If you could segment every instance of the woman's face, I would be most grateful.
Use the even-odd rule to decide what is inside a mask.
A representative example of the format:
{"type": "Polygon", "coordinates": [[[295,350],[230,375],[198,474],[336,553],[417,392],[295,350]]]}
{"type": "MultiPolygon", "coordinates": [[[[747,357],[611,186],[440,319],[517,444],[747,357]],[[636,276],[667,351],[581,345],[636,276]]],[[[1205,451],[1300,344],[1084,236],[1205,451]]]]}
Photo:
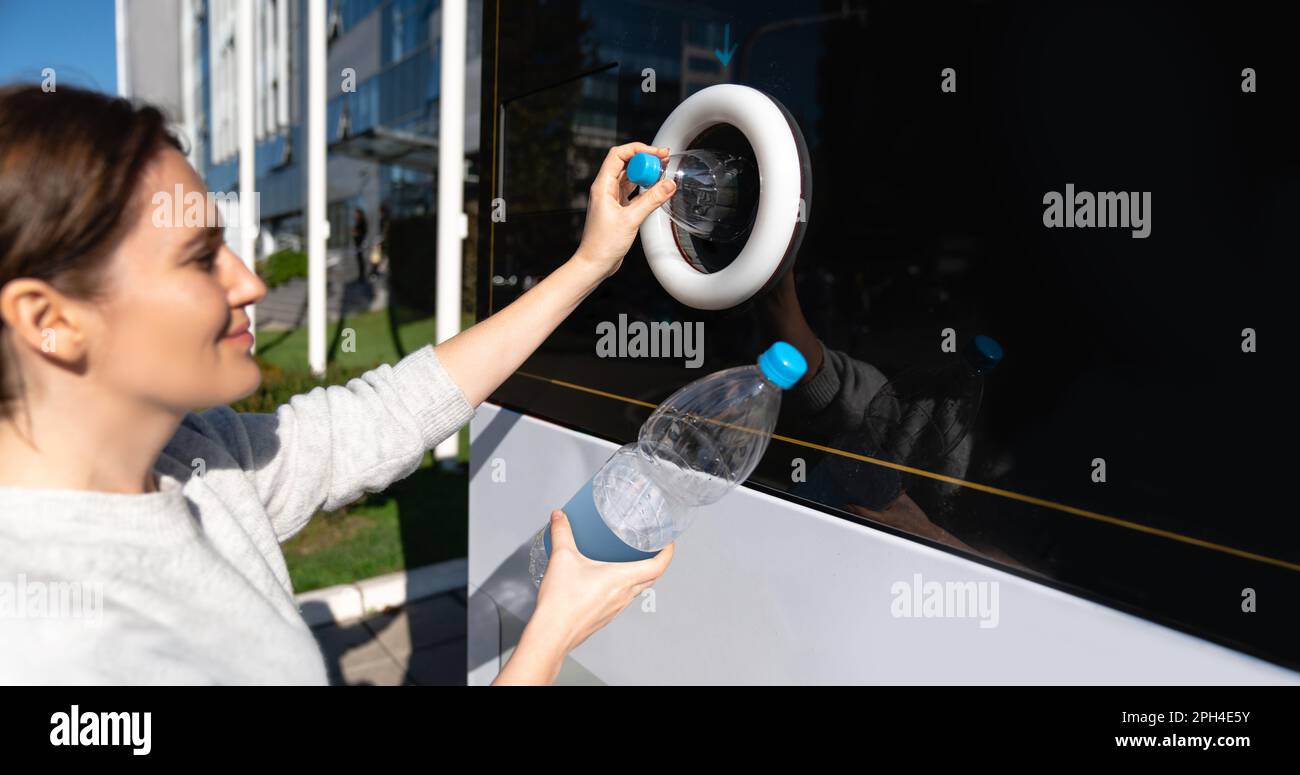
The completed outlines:
{"type": "Polygon", "coordinates": [[[221,226],[207,219],[207,189],[180,152],[168,147],[155,158],[141,179],[140,204],[133,225],[108,263],[104,298],[95,304],[97,324],[89,356],[101,376],[101,386],[127,396],[177,412],[230,403],[250,394],[259,385],[260,371],[250,353],[252,331],[232,338],[231,333],[248,330],[247,306],[265,297],[266,285],[223,243],[221,226]],[[175,213],[184,214],[197,193],[205,205],[189,210],[201,214],[202,226],[175,213]],[[177,186],[182,198],[177,207],[177,186]]]}

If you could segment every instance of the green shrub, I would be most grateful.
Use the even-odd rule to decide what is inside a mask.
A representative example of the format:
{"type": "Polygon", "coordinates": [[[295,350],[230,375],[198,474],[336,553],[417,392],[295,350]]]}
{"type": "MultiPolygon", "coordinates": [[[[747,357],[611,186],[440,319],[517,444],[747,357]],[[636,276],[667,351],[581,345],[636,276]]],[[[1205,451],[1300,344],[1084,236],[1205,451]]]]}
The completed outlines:
{"type": "Polygon", "coordinates": [[[285,249],[269,255],[265,260],[258,263],[258,272],[269,289],[277,286],[297,277],[307,278],[307,256],[304,252],[290,249],[285,249]]]}

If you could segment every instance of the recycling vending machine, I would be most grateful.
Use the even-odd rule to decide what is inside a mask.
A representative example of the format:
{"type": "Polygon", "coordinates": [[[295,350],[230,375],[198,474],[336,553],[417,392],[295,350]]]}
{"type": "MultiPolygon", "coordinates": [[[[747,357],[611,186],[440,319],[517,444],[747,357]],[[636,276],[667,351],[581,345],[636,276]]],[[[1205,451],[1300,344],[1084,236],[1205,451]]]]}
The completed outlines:
{"type": "MultiPolygon", "coordinates": [[[[509,657],[537,601],[528,566],[530,543],[552,509],[562,506],[676,389],[713,371],[751,363],[772,341],[788,341],[807,357],[808,375],[784,394],[776,431],[747,482],[698,513],[664,577],[567,658],[561,684],[1297,682],[1300,659],[1293,633],[1300,578],[1300,541],[1285,515],[1279,429],[1281,343],[1263,333],[1278,316],[1289,214],[1300,190],[1285,164],[1294,135],[1277,126],[1279,97],[1241,92],[1236,55],[1251,32],[1200,7],[1183,9],[1177,25],[1155,24],[1147,7],[1088,11],[1030,3],[891,4],[704,0],[696,3],[525,1],[484,4],[477,296],[479,320],[501,310],[570,256],[580,240],[590,183],[610,146],[633,141],[740,160],[749,182],[699,209],[724,208],[735,229],[726,239],[700,236],[660,208],[647,219],[623,264],[478,411],[471,425],[468,682],[488,684],[509,657]]],[[[1285,55],[1251,37],[1257,68],[1285,55]]]]}

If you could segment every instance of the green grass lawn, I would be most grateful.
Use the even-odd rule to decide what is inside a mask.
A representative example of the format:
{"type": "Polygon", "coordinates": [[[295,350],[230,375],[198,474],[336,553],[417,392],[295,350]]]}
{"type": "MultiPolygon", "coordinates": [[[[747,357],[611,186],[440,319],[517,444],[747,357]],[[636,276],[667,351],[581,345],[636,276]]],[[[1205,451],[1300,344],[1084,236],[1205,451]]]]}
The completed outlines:
{"type": "MultiPolygon", "coordinates": [[[[305,529],[282,546],[296,593],[446,560],[467,555],[467,479],[460,471],[447,472],[434,464],[431,452],[427,452],[419,470],[380,493],[369,494],[338,511],[318,513],[305,529]]],[[[327,384],[337,384],[380,363],[395,364],[400,358],[434,341],[435,318],[383,310],[353,316],[327,327],[328,359],[332,372],[327,384]],[[347,336],[355,347],[346,347],[347,336]]],[[[276,385],[264,385],[259,411],[267,411],[266,403],[282,403],[288,396],[309,388],[306,329],[258,332],[257,358],[274,367],[266,371],[290,389],[287,395],[278,394],[276,385]]],[[[460,431],[460,462],[468,463],[469,435],[467,426],[460,431]]],[[[473,316],[465,315],[463,328],[474,324],[473,316]]]]}
{"type": "MultiPolygon", "coordinates": [[[[327,363],[344,367],[372,367],[381,363],[395,363],[402,357],[435,340],[435,317],[421,317],[416,313],[401,309],[393,309],[356,314],[326,325],[327,363]]],[[[288,370],[307,371],[307,332],[305,327],[281,331],[258,331],[256,353],[259,358],[288,370]]],[[[472,314],[463,314],[461,328],[469,328],[475,321],[472,314]]]]}
{"type": "MultiPolygon", "coordinates": [[[[393,484],[384,492],[367,495],[339,511],[318,513],[303,531],[282,546],[296,593],[447,560],[467,556],[467,481],[464,473],[444,471],[432,463],[432,453],[427,453],[421,467],[409,477],[393,484]]],[[[468,440],[467,429],[462,431],[462,459],[467,458],[468,440]]]]}

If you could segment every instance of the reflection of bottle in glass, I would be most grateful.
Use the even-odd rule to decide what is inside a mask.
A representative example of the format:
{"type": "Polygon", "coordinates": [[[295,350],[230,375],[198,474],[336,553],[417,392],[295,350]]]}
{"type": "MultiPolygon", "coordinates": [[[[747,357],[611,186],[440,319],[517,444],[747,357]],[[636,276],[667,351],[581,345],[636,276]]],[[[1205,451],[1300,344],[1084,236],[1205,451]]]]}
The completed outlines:
{"type": "Polygon", "coordinates": [[[732,241],[747,232],[752,222],[758,197],[758,181],[753,165],[745,159],[720,151],[697,149],[670,155],[665,164],[654,154],[640,153],[633,156],[627,167],[628,180],[646,189],[665,177],[674,180],[677,187],[675,193],[663,206],[668,216],[683,229],[696,236],[716,242],[732,241]]]}
{"type": "MultiPolygon", "coordinates": [[[[778,417],[782,391],[796,384],[806,370],[806,361],[793,346],[778,341],[760,356],[756,365],[728,368],[690,383],[667,398],[642,425],[637,441],[621,447],[563,508],[578,548],[587,558],[609,562],[641,560],[652,556],[686,530],[698,507],[717,501],[750,475],[764,454],[778,417]]],[[[528,569],[535,584],[540,584],[551,551],[549,523],[533,538],[528,569]]]]}
{"type": "MultiPolygon", "coordinates": [[[[990,337],[977,334],[963,349],[959,357],[942,364],[913,367],[901,372],[881,388],[871,400],[859,425],[838,435],[831,443],[832,447],[890,463],[931,472],[961,443],[973,426],[981,405],[984,377],[1002,360],[1002,347],[990,337]]],[[[838,508],[854,503],[879,512],[897,500],[903,489],[905,471],[832,454],[809,477],[809,487],[799,494],[838,508]]]]}

